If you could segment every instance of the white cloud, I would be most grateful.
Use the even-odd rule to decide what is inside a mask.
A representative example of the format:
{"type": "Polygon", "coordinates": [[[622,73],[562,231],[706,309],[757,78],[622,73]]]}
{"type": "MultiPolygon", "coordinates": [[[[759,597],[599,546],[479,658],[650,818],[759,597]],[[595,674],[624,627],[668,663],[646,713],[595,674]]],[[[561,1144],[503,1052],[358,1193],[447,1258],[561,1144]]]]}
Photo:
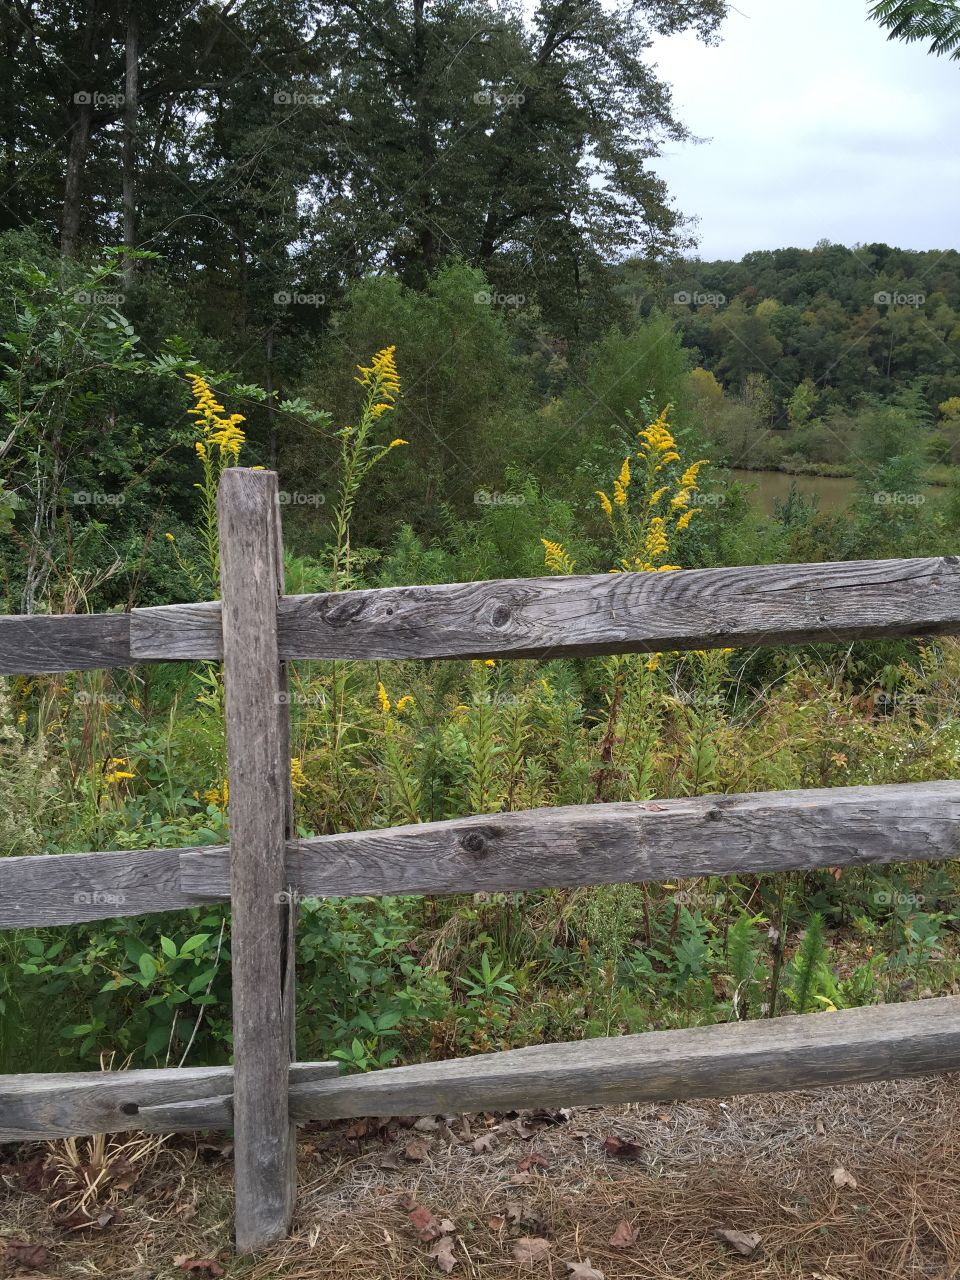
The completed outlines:
{"type": "Polygon", "coordinates": [[[846,0],[739,0],[723,26],[723,44],[707,48],[686,34],[657,42],[654,52],[662,76],[673,85],[678,115],[692,131],[710,141],[673,147],[656,164],[683,214],[699,216],[700,254],[704,257],[738,257],[752,249],[788,245],[811,246],[822,237],[846,243],[879,241],[910,248],[958,247],[957,196],[960,191],[960,163],[955,142],[960,133],[960,65],[927,54],[924,46],[888,42],[884,30],[866,18],[867,4],[846,0]]]}

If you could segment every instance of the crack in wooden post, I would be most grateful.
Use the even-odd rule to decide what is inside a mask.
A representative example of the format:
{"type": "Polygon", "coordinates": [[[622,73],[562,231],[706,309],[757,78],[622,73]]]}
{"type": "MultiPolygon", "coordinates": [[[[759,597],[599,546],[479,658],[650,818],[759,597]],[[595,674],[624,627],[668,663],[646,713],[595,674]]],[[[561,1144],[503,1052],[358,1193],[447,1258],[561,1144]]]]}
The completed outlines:
{"type": "Polygon", "coordinates": [[[275,473],[230,467],[223,473],[218,496],[221,566],[223,648],[230,813],[234,1075],[236,1242],[239,1252],[262,1248],[283,1239],[290,1229],[296,1189],[295,1130],[289,1119],[288,1078],[292,1053],[294,1006],[292,951],[294,924],[293,895],[288,892],[285,860],[286,842],[291,832],[288,699],[277,643],[277,604],[283,591],[282,550],[277,479],[275,473]]]}

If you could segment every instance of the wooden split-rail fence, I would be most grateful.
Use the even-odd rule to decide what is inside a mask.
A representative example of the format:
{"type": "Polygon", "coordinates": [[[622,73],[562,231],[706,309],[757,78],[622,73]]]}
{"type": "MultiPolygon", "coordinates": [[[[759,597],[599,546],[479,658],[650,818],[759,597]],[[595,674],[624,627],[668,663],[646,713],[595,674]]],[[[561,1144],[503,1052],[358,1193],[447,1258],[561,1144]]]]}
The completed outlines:
{"type": "Polygon", "coordinates": [[[219,492],[222,601],[135,609],[128,614],[0,617],[0,673],[52,673],[170,661],[221,660],[224,664],[230,807],[230,846],[0,857],[0,929],[38,928],[230,901],[234,1066],[0,1076],[0,1141],[28,1141],[135,1129],[158,1133],[215,1127],[235,1130],[236,1242],[241,1251],[264,1246],[288,1233],[295,1199],[295,1124],[309,1119],[448,1113],[682,1098],[812,1087],[960,1069],[960,997],[533,1047],[341,1077],[336,1064],[294,1062],[295,911],[298,895],[436,894],[544,888],[953,858],[960,838],[960,785],[956,781],[716,796],[560,807],[297,840],[292,822],[285,664],[294,659],[531,658],[960,633],[960,558],[946,557],[494,581],[285,596],[276,475],[237,467],[224,473],[219,492]]]}

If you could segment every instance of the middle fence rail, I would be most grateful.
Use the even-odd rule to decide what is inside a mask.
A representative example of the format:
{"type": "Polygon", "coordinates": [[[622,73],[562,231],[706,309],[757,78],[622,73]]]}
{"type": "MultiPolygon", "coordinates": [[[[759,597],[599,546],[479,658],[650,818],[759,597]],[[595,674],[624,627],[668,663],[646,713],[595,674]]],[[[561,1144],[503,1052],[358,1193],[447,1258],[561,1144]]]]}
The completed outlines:
{"type": "Polygon", "coordinates": [[[294,659],[517,658],[550,657],[960,633],[960,557],[930,558],[511,580],[285,597],[276,475],[233,467],[223,474],[219,501],[224,600],[104,615],[0,618],[0,674],[45,674],[161,661],[224,661],[231,810],[231,846],[0,857],[0,929],[47,927],[231,901],[235,1067],[0,1076],[0,1142],[140,1129],[156,1132],[223,1127],[236,1128],[237,1243],[245,1249],[280,1239],[289,1225],[294,1189],[292,1122],[315,1118],[452,1112],[569,1103],[648,1100],[796,1088],[960,1069],[960,998],[953,997],[530,1048],[343,1077],[334,1063],[293,1063],[294,932],[297,902],[305,896],[432,894],[531,889],[954,858],[960,846],[960,783],[949,781],[713,796],[529,810],[304,839],[293,839],[289,783],[289,712],[284,663],[294,659]]]}

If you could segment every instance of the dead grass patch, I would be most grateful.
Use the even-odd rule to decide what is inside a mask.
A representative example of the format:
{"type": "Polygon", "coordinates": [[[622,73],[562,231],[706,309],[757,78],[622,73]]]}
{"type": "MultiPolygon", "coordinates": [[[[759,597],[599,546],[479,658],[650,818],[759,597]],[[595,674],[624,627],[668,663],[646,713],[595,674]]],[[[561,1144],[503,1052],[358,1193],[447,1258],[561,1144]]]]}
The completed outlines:
{"type": "Polygon", "coordinates": [[[686,1104],[575,1110],[565,1119],[554,1116],[474,1117],[431,1122],[309,1126],[300,1137],[300,1196],[292,1239],[254,1259],[234,1259],[230,1246],[232,1195],[229,1142],[173,1139],[140,1161],[137,1181],[108,1198],[116,1212],[101,1229],[65,1229],[55,1207],[63,1187],[50,1184],[50,1152],[9,1146],[0,1174],[0,1241],[42,1245],[41,1268],[22,1265],[15,1249],[0,1275],[58,1279],[175,1280],[218,1272],[186,1269],[184,1263],[212,1261],[232,1280],[421,1280],[441,1275],[439,1254],[456,1259],[453,1275],[478,1280],[570,1276],[568,1264],[587,1260],[609,1280],[704,1280],[721,1276],[761,1280],[951,1280],[960,1275],[960,1076],[686,1104]],[[759,1244],[745,1257],[719,1233],[759,1234],[759,1244]],[[624,1158],[610,1154],[608,1137],[620,1138],[624,1158]],[[549,1248],[519,1246],[520,1240],[545,1240],[549,1248]]]}

